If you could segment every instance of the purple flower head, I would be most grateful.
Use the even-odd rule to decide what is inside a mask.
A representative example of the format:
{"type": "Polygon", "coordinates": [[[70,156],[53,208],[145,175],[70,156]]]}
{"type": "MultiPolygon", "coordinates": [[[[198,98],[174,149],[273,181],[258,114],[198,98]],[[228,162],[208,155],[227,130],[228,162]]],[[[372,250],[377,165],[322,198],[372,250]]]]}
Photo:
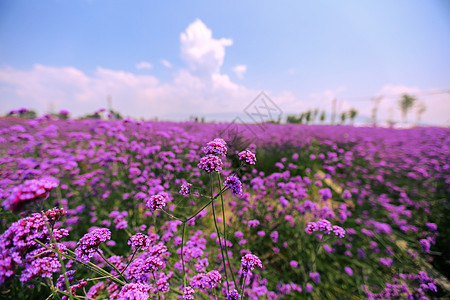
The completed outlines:
{"type": "Polygon", "coordinates": [[[255,165],[256,163],[256,157],[254,153],[249,150],[245,150],[239,153],[239,160],[240,160],[246,163],[251,165],[255,165]]]}
{"type": "Polygon", "coordinates": [[[242,195],[242,184],[239,179],[236,175],[231,175],[227,177],[224,183],[224,185],[231,189],[233,194],[236,196],[238,196],[242,195]]]}
{"type": "Polygon", "coordinates": [[[257,219],[253,220],[249,220],[248,222],[248,226],[251,227],[255,227],[259,225],[260,224],[259,220],[255,220],[257,219]]]}
{"type": "Polygon", "coordinates": [[[337,237],[343,238],[344,237],[346,232],[345,231],[342,227],[335,225],[333,225],[333,231],[337,237]]]}
{"type": "Polygon", "coordinates": [[[200,162],[198,165],[199,168],[207,172],[207,173],[216,172],[220,172],[222,169],[223,162],[222,161],[219,157],[211,154],[209,154],[206,156],[201,158],[200,162]]]}
{"type": "Polygon", "coordinates": [[[183,300],[193,300],[194,298],[193,293],[194,295],[195,291],[192,287],[185,287],[184,291],[183,292],[183,300]]]}
{"type": "Polygon", "coordinates": [[[182,195],[187,196],[191,193],[191,188],[192,184],[188,183],[186,183],[182,185],[180,191],[178,192],[182,195]]]}
{"type": "Polygon", "coordinates": [[[135,249],[137,249],[141,247],[147,247],[150,245],[151,241],[150,241],[148,236],[144,234],[140,233],[136,233],[138,234],[133,235],[128,242],[128,245],[130,245],[135,249]]]}
{"type": "Polygon", "coordinates": [[[289,261],[291,262],[289,263],[292,268],[297,268],[299,264],[296,260],[291,260],[293,261],[289,261]]]}
{"type": "Polygon", "coordinates": [[[164,194],[160,193],[161,194],[153,195],[145,199],[147,206],[151,211],[152,212],[153,212],[158,209],[165,207],[167,200],[166,196],[164,194]]]}
{"type": "Polygon", "coordinates": [[[262,268],[262,264],[260,259],[255,255],[251,254],[246,254],[246,255],[242,257],[241,262],[242,271],[246,273],[253,270],[255,266],[262,268]]]}
{"type": "Polygon", "coordinates": [[[50,177],[46,177],[38,180],[27,180],[22,184],[15,187],[12,191],[9,197],[4,201],[2,205],[8,210],[12,210],[13,212],[17,212],[21,210],[26,205],[40,200],[44,200],[48,197],[51,190],[58,186],[59,182],[57,179],[50,177]]]}
{"type": "Polygon", "coordinates": [[[75,251],[76,256],[83,262],[87,263],[94,254],[98,249],[99,245],[103,242],[110,240],[111,236],[110,230],[105,228],[98,228],[88,233],[81,238],[77,244],[77,247],[75,251]]]}
{"type": "Polygon", "coordinates": [[[393,264],[393,259],[391,258],[383,258],[383,257],[379,259],[379,261],[381,264],[386,266],[389,267],[393,264]]]}
{"type": "Polygon", "coordinates": [[[310,272],[309,275],[310,277],[316,284],[319,283],[321,278],[320,279],[320,274],[317,272],[310,272]]]}
{"type": "Polygon", "coordinates": [[[324,189],[320,189],[318,192],[321,196],[323,200],[327,200],[331,198],[332,196],[331,190],[328,188],[322,188],[324,189]]]}
{"type": "Polygon", "coordinates": [[[59,208],[55,207],[43,213],[47,220],[50,224],[54,225],[56,221],[66,214],[63,208],[59,208]]]}
{"type": "Polygon", "coordinates": [[[429,240],[427,239],[422,239],[419,241],[421,246],[424,253],[429,253],[430,251],[431,245],[429,240]]]}
{"type": "Polygon", "coordinates": [[[353,270],[349,267],[345,267],[344,270],[349,276],[353,276],[353,270]]]}
{"type": "Polygon", "coordinates": [[[231,289],[227,295],[227,300],[240,300],[241,298],[241,296],[236,289],[232,289],[232,291],[231,289]]]}
{"type": "Polygon", "coordinates": [[[118,299],[121,300],[146,300],[149,298],[149,294],[148,294],[152,287],[151,286],[147,284],[137,283],[129,283],[125,285],[124,285],[118,295],[118,299]]]}
{"type": "Polygon", "coordinates": [[[223,139],[217,138],[207,144],[207,146],[203,148],[205,155],[212,154],[216,154],[220,156],[226,156],[227,152],[226,142],[223,139]]]}

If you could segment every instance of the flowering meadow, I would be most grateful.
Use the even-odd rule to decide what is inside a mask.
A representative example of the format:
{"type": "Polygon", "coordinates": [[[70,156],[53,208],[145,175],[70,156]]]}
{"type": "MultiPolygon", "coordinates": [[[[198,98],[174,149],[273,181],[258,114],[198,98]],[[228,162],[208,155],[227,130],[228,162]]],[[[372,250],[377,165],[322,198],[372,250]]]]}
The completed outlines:
{"type": "Polygon", "coordinates": [[[427,128],[399,129],[267,124],[216,124],[104,120],[100,119],[70,120],[2,118],[0,122],[0,299],[393,299],[440,299],[449,297],[450,257],[450,128],[427,128]]]}

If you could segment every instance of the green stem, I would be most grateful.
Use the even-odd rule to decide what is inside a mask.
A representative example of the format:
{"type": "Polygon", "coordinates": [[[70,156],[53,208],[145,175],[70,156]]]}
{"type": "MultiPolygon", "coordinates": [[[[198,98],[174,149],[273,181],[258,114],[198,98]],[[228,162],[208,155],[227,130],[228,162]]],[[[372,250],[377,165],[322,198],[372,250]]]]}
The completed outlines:
{"type": "Polygon", "coordinates": [[[244,280],[243,281],[241,291],[242,291],[241,295],[243,299],[244,297],[245,288],[246,280],[248,273],[246,273],[244,277],[244,280]]]}
{"type": "MultiPolygon", "coordinates": [[[[66,251],[70,253],[74,256],[66,255],[68,254],[61,253],[61,257],[62,256],[70,260],[72,260],[77,262],[83,265],[90,270],[100,275],[105,276],[110,276],[112,281],[122,286],[126,284],[125,283],[117,278],[113,275],[106,271],[91,263],[92,262],[85,263],[76,258],[75,257],[74,253],[71,251],[67,249],[66,251]]],[[[55,253],[56,253],[55,249],[53,249],[44,244],[35,238],[34,241],[49,250],[55,253]]]]}
{"type": "Polygon", "coordinates": [[[107,264],[113,268],[119,275],[120,273],[120,277],[122,277],[124,281],[128,283],[128,281],[124,276],[121,271],[119,271],[115,265],[108,261],[108,260],[98,248],[97,251],[97,252],[107,264]]]}
{"type": "MultiPolygon", "coordinates": [[[[221,201],[222,210],[223,220],[223,232],[225,243],[225,251],[226,257],[228,262],[231,275],[235,286],[237,286],[234,274],[232,267],[231,262],[228,255],[227,237],[226,228],[226,221],[224,205],[223,196],[222,194],[220,195],[221,201]]],[[[218,178],[219,186],[221,186],[221,180],[219,172],[218,174],[218,178]]],[[[229,284],[227,280],[227,282],[227,287],[229,284]]]]}
{"type": "Polygon", "coordinates": [[[74,299],[70,289],[70,285],[67,274],[66,275],[66,270],[64,262],[62,260],[61,254],[59,250],[53,235],[53,231],[48,223],[44,214],[42,212],[41,216],[44,221],[50,236],[51,243],[54,245],[55,250],[58,257],[58,260],[61,266],[61,270],[63,273],[66,288],[69,294],[70,299],[72,300],[74,299]]]}
{"type": "MultiPolygon", "coordinates": [[[[225,274],[225,279],[227,283],[227,290],[229,293],[229,288],[227,272],[227,268],[225,260],[225,257],[221,241],[220,233],[217,224],[215,210],[214,206],[214,202],[211,202],[212,211],[213,215],[213,219],[216,231],[218,236],[220,249],[221,250],[222,258],[223,265],[225,274]]],[[[212,176],[210,173],[211,191],[211,197],[213,200],[213,187],[212,176]]],[[[226,245],[226,240],[225,243],[226,245]]]]}
{"type": "Polygon", "coordinates": [[[127,265],[122,271],[121,273],[120,271],[120,276],[123,276],[123,274],[129,266],[133,260],[135,255],[141,248],[141,246],[135,250],[130,260],[127,265]]]}
{"type": "Polygon", "coordinates": [[[184,222],[183,221],[182,234],[182,239],[181,252],[181,256],[183,271],[183,281],[185,289],[187,284],[186,279],[186,275],[185,266],[183,250],[184,244],[184,239],[186,223],[184,222]]]}
{"type": "Polygon", "coordinates": [[[158,285],[156,279],[156,277],[153,271],[152,272],[153,277],[155,284],[155,286],[157,291],[158,299],[160,299],[160,297],[158,285]]]}

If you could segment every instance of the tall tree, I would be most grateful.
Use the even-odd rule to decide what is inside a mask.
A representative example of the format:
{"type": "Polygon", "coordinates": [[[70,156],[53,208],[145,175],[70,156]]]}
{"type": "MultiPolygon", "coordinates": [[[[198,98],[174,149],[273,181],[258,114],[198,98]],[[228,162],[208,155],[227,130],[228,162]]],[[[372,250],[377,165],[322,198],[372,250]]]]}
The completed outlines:
{"type": "Polygon", "coordinates": [[[403,124],[407,122],[407,116],[408,112],[413,106],[417,98],[411,95],[405,94],[404,93],[399,101],[399,105],[402,113],[403,124]]]}
{"type": "Polygon", "coordinates": [[[419,102],[421,103],[418,103],[417,108],[417,112],[416,110],[417,116],[416,114],[417,120],[418,125],[420,123],[422,114],[426,111],[426,107],[424,103],[423,102],[419,102]]]}
{"type": "Polygon", "coordinates": [[[354,120],[358,113],[358,111],[356,109],[352,108],[349,111],[349,117],[351,121],[352,125],[354,122],[354,120]]]}

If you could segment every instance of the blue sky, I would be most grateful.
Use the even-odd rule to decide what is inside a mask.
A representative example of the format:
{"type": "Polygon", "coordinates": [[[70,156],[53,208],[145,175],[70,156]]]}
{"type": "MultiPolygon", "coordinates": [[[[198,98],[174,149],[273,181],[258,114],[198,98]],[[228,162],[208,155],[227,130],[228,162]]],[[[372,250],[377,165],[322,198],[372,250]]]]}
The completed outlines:
{"type": "MultiPolygon", "coordinates": [[[[187,119],[191,115],[230,120],[239,115],[260,91],[264,90],[286,115],[316,108],[330,111],[332,98],[338,99],[338,111],[355,107],[360,113],[361,123],[369,117],[373,104],[369,99],[379,95],[383,96],[379,110],[380,118],[400,120],[397,98],[404,92],[415,94],[427,108],[422,117],[423,122],[439,125],[450,125],[450,95],[440,91],[450,90],[450,4],[445,1],[213,1],[109,1],[91,0],[15,1],[5,0],[0,2],[0,114],[25,105],[42,113],[52,110],[69,109],[75,117],[106,106],[106,96],[111,94],[114,108],[129,116],[150,118],[156,116],[163,119],[187,119]]],[[[412,122],[416,117],[413,110],[408,117],[412,122]]]]}

